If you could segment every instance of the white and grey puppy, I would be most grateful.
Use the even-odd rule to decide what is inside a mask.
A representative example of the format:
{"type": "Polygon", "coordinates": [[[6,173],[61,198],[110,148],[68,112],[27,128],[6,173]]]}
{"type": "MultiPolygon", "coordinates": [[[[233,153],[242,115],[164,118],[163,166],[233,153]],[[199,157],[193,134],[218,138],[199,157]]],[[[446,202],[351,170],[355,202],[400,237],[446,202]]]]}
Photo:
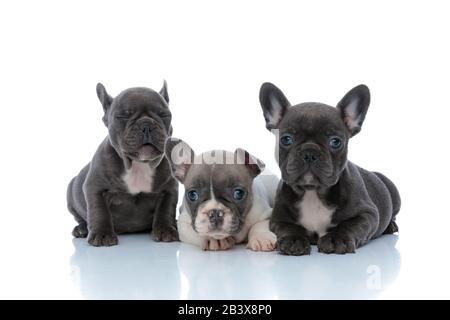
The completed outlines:
{"type": "Polygon", "coordinates": [[[184,184],[185,192],[177,223],[180,240],[200,247],[205,250],[227,250],[235,244],[247,242],[247,247],[252,250],[259,251],[271,251],[275,249],[276,237],[274,233],[269,230],[269,222],[279,179],[274,175],[267,172],[262,173],[264,169],[264,164],[241,148],[233,152],[217,150],[196,155],[186,143],[177,139],[171,138],[166,141],[165,152],[170,163],[173,176],[184,184]]]}

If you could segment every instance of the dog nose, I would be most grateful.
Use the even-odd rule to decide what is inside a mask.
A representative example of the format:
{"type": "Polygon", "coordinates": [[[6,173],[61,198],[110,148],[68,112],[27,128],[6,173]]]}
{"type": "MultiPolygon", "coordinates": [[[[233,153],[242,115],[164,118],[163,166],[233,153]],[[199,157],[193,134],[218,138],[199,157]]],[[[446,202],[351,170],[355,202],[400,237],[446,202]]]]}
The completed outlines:
{"type": "Polygon", "coordinates": [[[304,150],[306,151],[302,152],[302,157],[303,161],[307,164],[312,164],[316,163],[319,159],[319,154],[314,150],[304,150]]]}
{"type": "Polygon", "coordinates": [[[143,144],[147,144],[150,143],[150,131],[151,131],[149,126],[145,126],[141,128],[143,135],[143,144]]]}
{"type": "Polygon", "coordinates": [[[214,209],[213,209],[208,212],[208,216],[211,224],[216,227],[222,224],[223,223],[223,219],[224,213],[222,210],[214,209]]]}

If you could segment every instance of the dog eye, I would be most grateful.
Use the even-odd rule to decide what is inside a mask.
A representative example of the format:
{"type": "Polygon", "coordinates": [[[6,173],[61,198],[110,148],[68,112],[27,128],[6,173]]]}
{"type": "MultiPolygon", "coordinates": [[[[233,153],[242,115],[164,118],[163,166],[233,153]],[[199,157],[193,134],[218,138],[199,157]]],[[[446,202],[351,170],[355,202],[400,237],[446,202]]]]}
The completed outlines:
{"type": "Polygon", "coordinates": [[[242,200],[245,196],[245,191],[243,189],[239,188],[235,188],[233,191],[233,196],[234,200],[238,200],[236,201],[242,200]]]}
{"type": "Polygon", "coordinates": [[[190,201],[194,202],[198,200],[199,196],[197,191],[193,190],[192,190],[188,192],[187,191],[187,196],[190,201]]]}
{"type": "Polygon", "coordinates": [[[171,117],[171,114],[167,113],[163,113],[159,114],[159,116],[162,120],[163,119],[171,117]]]}
{"type": "Polygon", "coordinates": [[[283,135],[280,139],[281,144],[285,146],[288,146],[292,144],[293,142],[293,140],[292,136],[288,135],[283,135]]]}
{"type": "Polygon", "coordinates": [[[342,140],[338,137],[331,137],[329,140],[329,145],[332,149],[336,150],[340,148],[342,144],[342,140]]]}
{"type": "Polygon", "coordinates": [[[121,119],[128,119],[132,114],[132,112],[130,111],[124,111],[120,113],[115,116],[116,118],[121,119]]]}

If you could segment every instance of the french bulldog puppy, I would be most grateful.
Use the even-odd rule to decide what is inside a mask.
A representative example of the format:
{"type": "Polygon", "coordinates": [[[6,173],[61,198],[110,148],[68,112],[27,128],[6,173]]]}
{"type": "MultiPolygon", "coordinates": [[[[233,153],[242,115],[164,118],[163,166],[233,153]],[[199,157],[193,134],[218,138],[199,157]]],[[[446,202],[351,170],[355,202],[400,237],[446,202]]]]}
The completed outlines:
{"type": "Polygon", "coordinates": [[[164,155],[164,145],[167,138],[171,133],[171,113],[168,106],[169,101],[166,82],[159,93],[147,88],[131,88],[124,91],[114,98],[109,95],[102,84],[97,85],[97,94],[104,111],[103,121],[110,133],[100,145],[93,158],[69,184],[67,194],[68,207],[78,224],[73,230],[73,236],[79,238],[88,237],[88,243],[94,246],[110,246],[118,244],[117,234],[135,232],[152,231],[153,239],[157,241],[174,241],[178,239],[175,217],[178,194],[178,182],[171,176],[170,166],[164,155]]]}
{"type": "Polygon", "coordinates": [[[371,239],[398,231],[395,219],[401,204],[399,193],[393,183],[382,174],[365,170],[347,160],[347,151],[350,138],[359,132],[369,107],[370,97],[369,89],[364,85],[359,85],[348,92],[338,104],[336,108],[320,103],[304,103],[292,106],[282,92],[271,83],[263,83],[260,92],[260,101],[268,129],[277,133],[278,162],[282,176],[282,182],[278,190],[270,224],[271,230],[277,235],[278,241],[277,247],[282,254],[291,255],[301,255],[310,254],[310,244],[317,244],[320,252],[342,254],[355,252],[355,249],[365,244],[371,239]]]}
{"type": "Polygon", "coordinates": [[[244,150],[238,149],[234,152],[218,150],[195,155],[193,150],[184,142],[170,137],[166,143],[166,157],[170,161],[173,175],[185,186],[185,193],[177,222],[180,240],[200,247],[204,250],[226,250],[239,243],[247,242],[247,247],[255,251],[273,251],[276,243],[276,235],[269,230],[269,223],[276,191],[279,180],[275,175],[266,173],[260,174],[264,169],[264,164],[244,150]]]}

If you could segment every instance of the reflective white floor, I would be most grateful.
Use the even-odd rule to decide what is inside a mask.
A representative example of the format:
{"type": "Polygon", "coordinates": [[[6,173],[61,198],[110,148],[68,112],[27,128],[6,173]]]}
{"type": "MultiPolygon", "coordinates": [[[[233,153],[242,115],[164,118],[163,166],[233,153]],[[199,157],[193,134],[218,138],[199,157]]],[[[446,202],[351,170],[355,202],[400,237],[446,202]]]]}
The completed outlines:
{"type": "Polygon", "coordinates": [[[120,245],[109,248],[97,248],[88,246],[85,240],[73,239],[74,252],[70,260],[73,282],[79,289],[82,297],[90,299],[128,299],[132,298],[157,299],[300,299],[309,298],[376,298],[395,281],[401,267],[401,255],[395,247],[397,236],[385,236],[360,249],[356,254],[342,256],[320,254],[315,247],[311,256],[297,257],[282,256],[276,253],[257,253],[246,250],[243,245],[226,252],[203,252],[199,248],[179,243],[154,243],[148,235],[128,235],[120,237],[120,245]]]}
{"type": "MultiPolygon", "coordinates": [[[[239,246],[224,252],[205,252],[196,247],[180,243],[154,243],[148,234],[126,235],[119,236],[119,246],[104,248],[97,248],[88,245],[85,239],[72,239],[69,232],[73,222],[65,216],[60,216],[61,224],[66,227],[49,232],[33,233],[33,224],[27,225],[27,237],[15,237],[13,232],[0,234],[2,241],[0,271],[0,298],[41,299],[306,299],[323,298],[338,299],[449,298],[448,286],[450,282],[448,253],[439,246],[431,246],[408,227],[399,235],[383,236],[358,249],[356,254],[338,255],[319,254],[315,246],[311,255],[301,257],[285,256],[275,253],[256,253],[239,246]]],[[[423,229],[429,231],[428,236],[442,244],[447,237],[444,233],[433,234],[432,229],[423,229]]],[[[40,222],[36,215],[35,226],[40,222]]]]}
{"type": "MultiPolygon", "coordinates": [[[[239,246],[224,252],[205,252],[196,247],[180,243],[154,243],[149,234],[119,235],[119,245],[107,248],[90,247],[84,239],[73,239],[70,233],[75,223],[65,207],[64,189],[60,187],[58,196],[49,196],[48,201],[43,201],[47,189],[39,189],[25,202],[20,193],[14,193],[5,200],[11,204],[2,210],[2,230],[0,234],[0,299],[225,299],[307,299],[320,298],[343,299],[383,299],[450,298],[450,255],[448,249],[448,227],[450,216],[445,208],[446,190],[426,189],[427,193],[411,184],[403,187],[405,191],[404,204],[398,220],[400,235],[387,236],[371,241],[354,254],[340,255],[328,255],[318,252],[315,246],[310,256],[294,257],[281,255],[275,252],[267,253],[256,253],[239,246]]],[[[61,177],[60,185],[66,180],[61,177]]]]}

